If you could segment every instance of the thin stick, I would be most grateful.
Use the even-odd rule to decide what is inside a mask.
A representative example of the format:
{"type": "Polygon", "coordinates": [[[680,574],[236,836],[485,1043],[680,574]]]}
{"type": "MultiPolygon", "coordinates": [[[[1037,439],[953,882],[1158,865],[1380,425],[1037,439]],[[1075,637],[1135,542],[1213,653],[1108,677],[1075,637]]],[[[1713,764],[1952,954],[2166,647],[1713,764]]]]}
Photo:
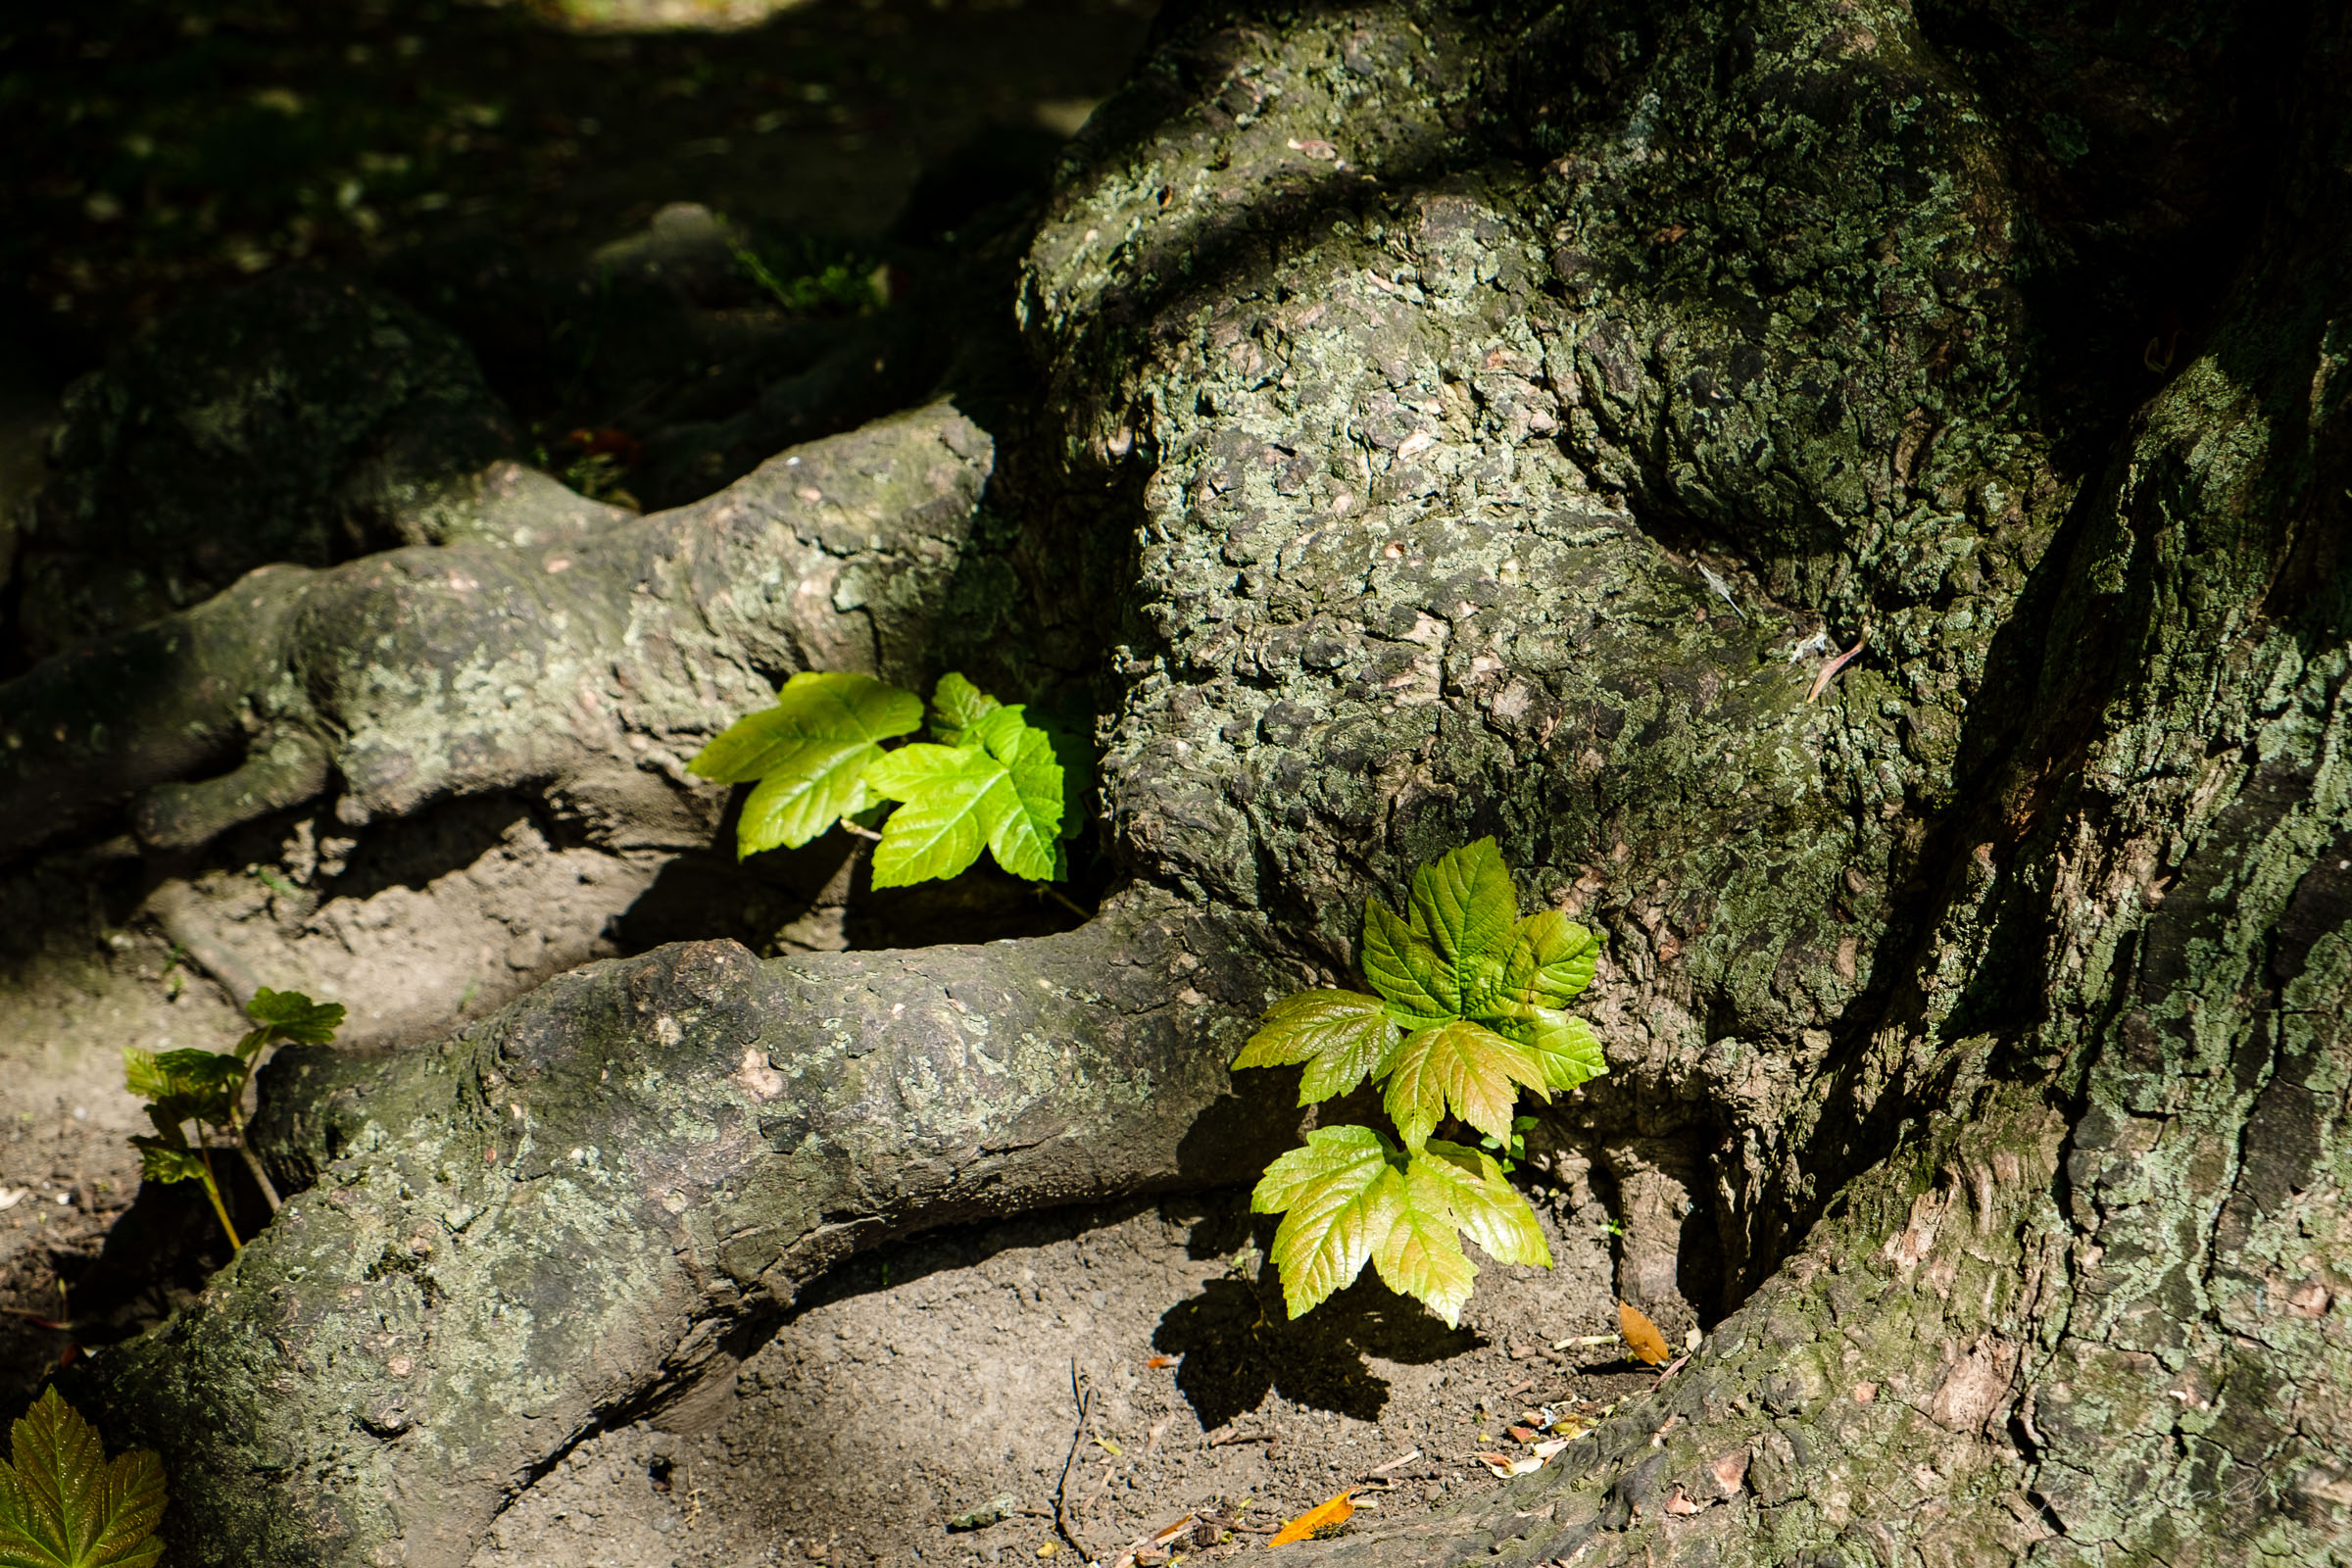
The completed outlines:
{"type": "Polygon", "coordinates": [[[1823,665],[1817,674],[1806,699],[1809,704],[1817,699],[1842,667],[1859,654],[1867,644],[1869,628],[1865,625],[1853,646],[1823,665]]]}
{"type": "Polygon", "coordinates": [[[1042,895],[1053,899],[1083,919],[1092,919],[1093,912],[1080,906],[1050,884],[1040,883],[1037,891],[1042,895]]]}
{"type": "MultiPolygon", "coordinates": [[[[274,1216],[282,1207],[282,1200],[257,1154],[250,1146],[242,1116],[236,1101],[232,1101],[229,1112],[231,1129],[236,1138],[237,1150],[265,1199],[270,1211],[274,1216]]],[[[247,1083],[251,1081],[252,1069],[250,1060],[247,1064],[247,1083]]],[[[245,1088],[241,1084],[236,1099],[241,1101],[245,1088]]]]}
{"type": "Polygon", "coordinates": [[[1068,1484],[1078,1456],[1088,1435],[1092,1391],[1083,1381],[1074,1357],[1071,1362],[1071,1383],[1078,1409],[1078,1415],[1071,1446],[1055,1494],[1055,1522],[1057,1531],[1068,1545],[1083,1557],[1091,1555],[1079,1536],[1068,1503],[1068,1484]]]}

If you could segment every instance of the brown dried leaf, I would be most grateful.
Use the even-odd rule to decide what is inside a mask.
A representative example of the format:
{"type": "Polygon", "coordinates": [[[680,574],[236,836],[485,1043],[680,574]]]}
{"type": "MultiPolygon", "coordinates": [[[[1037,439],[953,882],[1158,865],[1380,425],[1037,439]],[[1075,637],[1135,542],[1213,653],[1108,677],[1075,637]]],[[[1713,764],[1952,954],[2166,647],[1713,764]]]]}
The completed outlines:
{"type": "Polygon", "coordinates": [[[1634,1354],[1647,1364],[1658,1365],[1668,1360],[1671,1352],[1663,1334],[1649,1318],[1632,1305],[1620,1301],[1620,1334],[1634,1354]]]}

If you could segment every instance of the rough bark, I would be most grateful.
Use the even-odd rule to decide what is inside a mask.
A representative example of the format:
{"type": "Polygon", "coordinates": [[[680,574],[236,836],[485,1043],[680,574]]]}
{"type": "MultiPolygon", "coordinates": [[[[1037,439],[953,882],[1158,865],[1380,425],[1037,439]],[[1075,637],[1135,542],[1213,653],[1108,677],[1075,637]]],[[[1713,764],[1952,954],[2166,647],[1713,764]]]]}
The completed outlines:
{"type": "Polygon", "coordinates": [[[993,449],[987,435],[943,405],[787,453],[708,500],[550,545],[536,538],[390,550],[325,571],[270,565],[196,609],[57,655],[0,690],[6,720],[0,783],[0,849],[21,849],[135,797],[131,818],[142,843],[161,850],[194,850],[235,824],[314,799],[337,785],[337,818],[353,826],[462,795],[528,789],[602,842],[675,844],[706,838],[724,795],[686,776],[683,762],[730,714],[761,706],[776,680],[797,668],[853,669],[912,682],[926,674],[932,620],[944,611],[993,449]]]}
{"type": "MultiPolygon", "coordinates": [[[[1026,589],[1059,639],[1102,632],[1107,843],[1132,885],[1086,933],[1028,944],[769,965],[699,947],[576,975],[353,1098],[360,1067],[312,1062],[275,1110],[286,1148],[340,1161],[190,1312],[96,1371],[91,1391],[188,1467],[222,1477],[182,1529],[197,1560],[461,1561],[477,1521],[590,1424],[687,1377],[721,1324],[754,1315],[822,1249],[961,1211],[980,1173],[1009,1204],[1207,1178],[1181,1155],[1187,1118],[1222,1095],[1221,1054],[1270,990],[1346,965],[1362,896],[1463,839],[1494,832],[1526,888],[1602,924],[1611,940],[1591,1008],[1613,1069],[1558,1114],[1660,1221],[1707,1175],[1728,1314],[1697,1356],[1549,1468],[1455,1512],[1298,1550],[1396,1562],[2325,1561],[2352,1541],[2345,1045],[2352,804],[2341,781],[2352,365],[2352,22],[2328,6],[2281,22],[2170,6],[2147,33],[2049,11],[1762,1],[1730,7],[1461,11],[1408,2],[1282,16],[1186,7],[1063,167],[1021,283],[1022,331],[1052,393],[1006,429],[990,581],[1026,589]],[[861,1143],[842,1166],[810,1167],[884,1080],[817,1070],[866,1045],[894,1065],[888,1110],[955,1125],[861,1143]],[[987,1007],[956,985],[1008,996],[1030,1101],[1004,1105],[979,1055],[944,1052],[987,1007]],[[553,1200],[564,1232],[611,1253],[593,1298],[544,1257],[530,1204],[553,1200]],[[353,1348],[389,1333],[424,1341],[400,1374],[353,1348]],[[502,1111],[507,1054],[550,1087],[502,1111]],[[1019,1113],[1065,1136],[994,1153],[1019,1113]],[[1150,1071],[1150,1106],[1103,1071],[1150,1071]],[[708,1198],[667,1172],[709,1159],[708,1198]]],[[[355,750],[338,763],[371,811],[414,804],[355,750]]],[[[1654,1233],[1624,1256],[1629,1290],[1664,1290],[1654,1233]]]]}
{"type": "Polygon", "coordinates": [[[789,1305],[798,1287],[856,1248],[936,1224],[1105,1196],[1237,1181],[1280,1150],[1295,1130],[1238,1109],[1220,1065],[1271,980],[1262,961],[1170,900],[1138,896],[1074,934],[1017,943],[759,962],[733,943],[686,944],[576,971],[438,1048],[374,1059],[291,1052],[270,1068],[268,1139],[289,1184],[316,1180],[172,1325],[109,1357],[90,1395],[113,1432],[170,1452],[186,1529],[174,1548],[184,1562],[464,1562],[495,1512],[582,1437],[673,1396],[789,1305]]]}

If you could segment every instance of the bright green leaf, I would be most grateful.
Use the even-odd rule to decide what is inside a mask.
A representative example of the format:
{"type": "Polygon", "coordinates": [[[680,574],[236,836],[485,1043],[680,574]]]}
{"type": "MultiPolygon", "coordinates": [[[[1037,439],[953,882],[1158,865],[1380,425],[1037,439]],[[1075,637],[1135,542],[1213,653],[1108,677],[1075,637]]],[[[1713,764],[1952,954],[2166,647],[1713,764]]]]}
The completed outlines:
{"type": "Polygon", "coordinates": [[[276,991],[264,987],[259,989],[245,1010],[253,1021],[269,1028],[277,1038],[301,1044],[321,1045],[329,1044],[346,1017],[346,1009],[341,1004],[317,1004],[300,992],[276,991]]]}
{"type": "Polygon", "coordinates": [[[1252,1210],[1260,1213],[1285,1212],[1270,1254],[1280,1273],[1290,1317],[1298,1317],[1355,1279],[1391,1227],[1396,1209],[1403,1200],[1403,1184],[1391,1162],[1395,1147],[1373,1130],[1355,1125],[1311,1130],[1307,1146],[1277,1156],[1252,1194],[1252,1210]]]}
{"type": "Polygon", "coordinates": [[[1558,1091],[1571,1090],[1608,1071],[1598,1040],[1586,1019],[1554,1009],[1531,1008],[1512,1018],[1483,1020],[1489,1027],[1530,1048],[1543,1064],[1546,1087],[1558,1091]]]}
{"type": "Polygon", "coordinates": [[[918,742],[883,756],[867,768],[866,782],[876,794],[904,803],[890,815],[873,858],[873,885],[879,889],[958,874],[987,848],[1005,870],[1034,881],[1052,880],[1057,866],[1056,844],[1062,809],[1062,771],[1045,733],[1026,724],[1018,706],[992,710],[973,720],[965,744],[953,748],[918,742]]]}
{"type": "Polygon", "coordinates": [[[1415,1158],[1398,1181],[1392,1167],[1389,1176],[1402,1192],[1402,1201],[1394,1205],[1387,1234],[1379,1239],[1371,1258],[1381,1278],[1392,1290],[1421,1299],[1451,1327],[1457,1326],[1460,1310],[1471,1295],[1477,1270],[1460,1249],[1444,1183],[1432,1177],[1422,1160],[1415,1158]]]}
{"type": "Polygon", "coordinates": [[[124,1047],[123,1054],[126,1089],[136,1097],[151,1102],[159,1101],[173,1093],[173,1085],[153,1053],[135,1047],[124,1047]]]}
{"type": "Polygon", "coordinates": [[[1518,922],[1503,968],[1501,987],[1506,998],[1520,1006],[1556,1009],[1564,1006],[1591,985],[1601,941],[1597,934],[1555,910],[1544,910],[1518,922]]]}
{"type": "Polygon", "coordinates": [[[1309,1063],[1301,1081],[1298,1103],[1311,1104],[1351,1091],[1381,1064],[1397,1041],[1397,1027],[1383,1000],[1348,991],[1324,989],[1296,994],[1272,1004],[1233,1064],[1236,1068],[1309,1063]]]}
{"type": "Polygon", "coordinates": [[[1498,971],[1518,915],[1516,892],[1491,836],[1449,853],[1416,871],[1409,903],[1410,934],[1435,951],[1442,964],[1442,994],[1453,1013],[1465,1012],[1464,1000],[1477,994],[1482,980],[1498,971]]]}
{"type": "Polygon", "coordinates": [[[154,1452],[139,1449],[106,1461],[97,1432],[50,1388],[12,1428],[12,1464],[0,1468],[0,1568],[150,1568],[162,1555],[163,1544],[153,1537],[166,1503],[163,1468],[154,1452]]]}
{"type": "Polygon", "coordinates": [[[932,699],[933,719],[929,727],[932,738],[941,744],[952,747],[962,745],[967,738],[965,732],[979,717],[1002,707],[998,700],[980,691],[962,674],[951,672],[942,676],[936,686],[932,699]]]}
{"type": "Polygon", "coordinates": [[[182,1144],[174,1145],[161,1138],[137,1136],[129,1140],[141,1152],[141,1174],[143,1180],[160,1184],[170,1184],[187,1180],[205,1180],[207,1169],[199,1153],[182,1144]]]}
{"type": "Polygon", "coordinates": [[[864,783],[867,768],[884,755],[878,742],[916,730],[922,721],[922,703],[914,694],[861,674],[801,672],[794,674],[778,692],[778,706],[743,717],[711,741],[689,764],[691,772],[722,782],[762,781],[746,806],[738,829],[739,856],[783,846],[800,848],[825,832],[843,815],[868,804],[864,783]]]}
{"type": "Polygon", "coordinates": [[[1360,964],[1366,977],[1387,1001],[1399,1022],[1412,1029],[1443,1023],[1456,1015],[1451,978],[1441,957],[1428,944],[1413,936],[1404,920],[1393,913],[1375,897],[1367,898],[1360,964]]]}
{"type": "Polygon", "coordinates": [[[1517,1097],[1514,1082],[1547,1098],[1543,1063],[1529,1048],[1471,1021],[1458,1019],[1410,1034],[1393,1058],[1384,1106],[1396,1124],[1408,1149],[1418,1150],[1448,1109],[1483,1132],[1506,1139],[1517,1097]]]}
{"type": "Polygon", "coordinates": [[[1549,1267],[1552,1261],[1543,1231],[1527,1201],[1505,1179],[1499,1162],[1489,1153],[1433,1138],[1410,1161],[1408,1177],[1443,1192],[1445,1204],[1453,1222],[1489,1255],[1501,1262],[1549,1267]]]}

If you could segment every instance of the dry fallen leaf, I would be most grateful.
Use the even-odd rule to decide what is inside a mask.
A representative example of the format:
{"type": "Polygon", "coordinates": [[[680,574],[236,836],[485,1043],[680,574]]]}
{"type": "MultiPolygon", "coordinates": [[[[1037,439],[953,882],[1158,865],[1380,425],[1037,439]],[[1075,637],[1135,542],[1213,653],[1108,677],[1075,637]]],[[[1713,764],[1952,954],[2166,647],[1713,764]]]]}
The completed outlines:
{"type": "Polygon", "coordinates": [[[1153,1355],[1147,1360],[1147,1367],[1152,1369],[1161,1369],[1175,1365],[1177,1358],[1172,1356],[1164,1355],[1153,1355]]]}
{"type": "Polygon", "coordinates": [[[1669,1359],[1670,1349],[1661,1332],[1649,1318],[1632,1305],[1621,1301],[1620,1308],[1620,1333],[1634,1354],[1647,1364],[1656,1365],[1669,1359]]]}
{"type": "Polygon", "coordinates": [[[1521,1424],[1511,1426],[1506,1429],[1514,1441],[1524,1444],[1529,1442],[1536,1436],[1537,1428],[1521,1424]]]}
{"type": "Polygon", "coordinates": [[[1541,1462],[1546,1462],[1569,1446],[1571,1439],[1563,1437],[1550,1439],[1533,1445],[1531,1451],[1532,1455],[1541,1462]]]}
{"type": "Polygon", "coordinates": [[[1350,1517],[1354,1509],[1351,1493],[1345,1493],[1289,1521],[1267,1543],[1269,1547],[1295,1543],[1312,1537],[1320,1530],[1343,1523],[1350,1517]]]}
{"type": "Polygon", "coordinates": [[[1512,1458],[1499,1453],[1481,1452],[1473,1455],[1497,1476],[1507,1478],[1530,1473],[1543,1467],[1544,1459],[1537,1457],[1512,1458]]]}

